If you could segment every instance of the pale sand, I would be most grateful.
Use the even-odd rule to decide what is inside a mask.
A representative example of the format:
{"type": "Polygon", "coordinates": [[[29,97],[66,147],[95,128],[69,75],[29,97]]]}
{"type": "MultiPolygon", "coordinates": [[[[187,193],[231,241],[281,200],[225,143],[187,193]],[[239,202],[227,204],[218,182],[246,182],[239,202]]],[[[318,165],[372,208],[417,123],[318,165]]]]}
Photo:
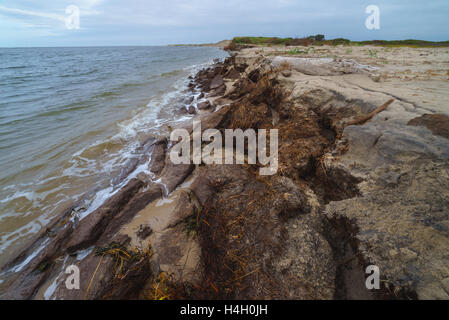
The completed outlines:
{"type": "Polygon", "coordinates": [[[306,47],[260,47],[243,49],[243,55],[250,56],[259,53],[269,58],[273,58],[276,56],[300,58],[324,58],[347,61],[353,60],[362,65],[368,65],[378,69],[362,74],[349,74],[343,75],[310,77],[299,72],[293,72],[291,80],[311,87],[328,86],[331,82],[341,89],[346,86],[348,90],[360,88],[367,92],[372,91],[385,93],[405,102],[409,102],[419,113],[429,111],[449,115],[449,48],[445,47],[439,48],[422,48],[363,46],[328,46],[306,47]],[[305,53],[293,54],[288,54],[296,49],[305,53]],[[309,82],[313,79],[313,84],[309,82]]]}

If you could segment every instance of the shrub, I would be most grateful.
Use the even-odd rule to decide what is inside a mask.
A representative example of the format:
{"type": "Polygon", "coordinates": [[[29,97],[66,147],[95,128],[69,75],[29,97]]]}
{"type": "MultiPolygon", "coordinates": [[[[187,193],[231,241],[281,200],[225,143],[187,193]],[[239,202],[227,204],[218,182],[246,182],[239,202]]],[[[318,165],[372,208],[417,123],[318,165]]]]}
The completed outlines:
{"type": "Polygon", "coordinates": [[[375,50],[370,50],[369,48],[368,52],[370,57],[373,58],[377,58],[377,51],[375,50]]]}
{"type": "Polygon", "coordinates": [[[349,39],[341,38],[335,38],[337,39],[333,39],[332,42],[333,45],[349,45],[351,41],[349,39]]]}
{"type": "Polygon", "coordinates": [[[323,41],[325,40],[325,36],[322,34],[316,34],[318,35],[310,36],[307,38],[312,39],[316,41],[323,41]]]}

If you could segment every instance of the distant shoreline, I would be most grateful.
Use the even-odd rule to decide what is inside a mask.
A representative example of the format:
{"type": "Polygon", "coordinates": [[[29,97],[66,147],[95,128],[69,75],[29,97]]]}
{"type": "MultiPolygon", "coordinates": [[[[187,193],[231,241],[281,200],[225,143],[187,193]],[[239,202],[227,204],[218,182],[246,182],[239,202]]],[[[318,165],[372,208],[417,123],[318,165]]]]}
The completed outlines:
{"type": "Polygon", "coordinates": [[[331,45],[358,46],[369,45],[391,47],[449,47],[449,40],[445,41],[432,41],[412,39],[396,40],[374,40],[354,41],[346,38],[324,39],[324,35],[316,35],[303,38],[297,38],[261,37],[247,36],[241,37],[235,37],[231,40],[223,40],[216,43],[194,44],[180,44],[168,45],[171,46],[187,46],[210,47],[219,47],[224,48],[230,46],[230,45],[235,46],[255,47],[260,46],[303,46],[316,45],[314,46],[331,45]]]}
{"type": "Polygon", "coordinates": [[[177,44],[167,45],[170,46],[186,46],[203,47],[218,47],[223,48],[227,46],[232,43],[232,40],[223,40],[216,43],[195,44],[177,44]]]}

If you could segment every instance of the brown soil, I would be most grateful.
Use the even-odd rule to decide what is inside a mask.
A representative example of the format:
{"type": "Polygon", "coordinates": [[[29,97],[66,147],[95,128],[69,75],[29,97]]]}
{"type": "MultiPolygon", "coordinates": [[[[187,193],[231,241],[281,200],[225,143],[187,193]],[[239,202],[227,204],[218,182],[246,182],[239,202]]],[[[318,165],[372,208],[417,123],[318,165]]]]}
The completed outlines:
{"type": "Polygon", "coordinates": [[[421,116],[413,119],[408,122],[408,125],[419,126],[424,126],[431,130],[434,135],[438,135],[449,139],[449,117],[445,115],[441,114],[425,114],[421,116]]]}

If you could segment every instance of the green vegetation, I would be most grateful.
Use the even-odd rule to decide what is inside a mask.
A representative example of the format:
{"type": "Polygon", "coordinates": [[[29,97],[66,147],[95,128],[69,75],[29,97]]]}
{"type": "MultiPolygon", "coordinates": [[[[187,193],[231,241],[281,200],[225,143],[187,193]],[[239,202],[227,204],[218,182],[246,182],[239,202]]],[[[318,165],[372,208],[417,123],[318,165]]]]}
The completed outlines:
{"type": "Polygon", "coordinates": [[[293,55],[298,54],[303,52],[301,51],[297,48],[290,50],[287,52],[289,55],[293,55]]]}
{"type": "Polygon", "coordinates": [[[303,51],[298,48],[290,49],[292,50],[287,51],[287,54],[291,55],[304,54],[308,54],[315,49],[313,48],[315,47],[308,47],[307,49],[303,51]]]}
{"type": "Polygon", "coordinates": [[[391,41],[381,40],[363,41],[357,42],[363,45],[375,45],[393,47],[404,47],[402,46],[411,47],[448,47],[449,45],[449,41],[436,42],[420,40],[409,39],[407,40],[395,40],[391,41]]]}
{"type": "Polygon", "coordinates": [[[287,45],[285,44],[292,40],[292,38],[288,38],[266,37],[236,37],[232,40],[237,44],[242,44],[263,45],[287,45]]]}
{"type": "Polygon", "coordinates": [[[314,36],[310,36],[307,38],[315,40],[316,41],[323,41],[325,40],[325,36],[321,34],[319,34],[314,36]]]}
{"type": "Polygon", "coordinates": [[[362,46],[367,45],[393,47],[449,47],[449,41],[437,42],[411,39],[405,40],[395,40],[391,41],[381,40],[359,41],[353,41],[343,38],[338,38],[326,41],[324,35],[318,35],[301,38],[289,38],[267,37],[235,37],[233,40],[233,44],[238,45],[249,45],[272,46],[306,46],[315,45],[313,46],[327,45],[362,46]]]}
{"type": "Polygon", "coordinates": [[[43,262],[38,268],[40,272],[45,272],[48,268],[50,265],[50,263],[48,262],[43,262]]]}
{"type": "Polygon", "coordinates": [[[373,50],[369,49],[368,51],[370,58],[377,58],[377,50],[373,50]]]}
{"type": "Polygon", "coordinates": [[[324,44],[338,45],[350,46],[351,42],[349,39],[341,38],[336,38],[336,39],[325,41],[322,42],[329,42],[324,44]]]}

